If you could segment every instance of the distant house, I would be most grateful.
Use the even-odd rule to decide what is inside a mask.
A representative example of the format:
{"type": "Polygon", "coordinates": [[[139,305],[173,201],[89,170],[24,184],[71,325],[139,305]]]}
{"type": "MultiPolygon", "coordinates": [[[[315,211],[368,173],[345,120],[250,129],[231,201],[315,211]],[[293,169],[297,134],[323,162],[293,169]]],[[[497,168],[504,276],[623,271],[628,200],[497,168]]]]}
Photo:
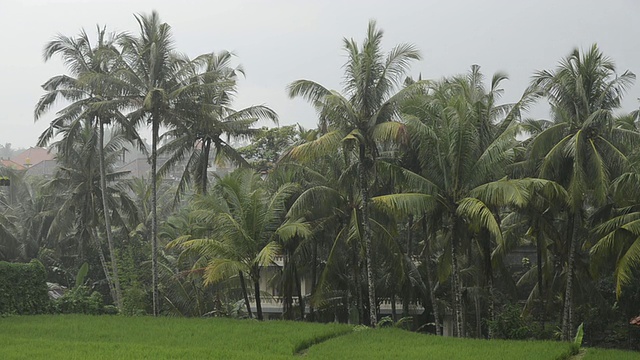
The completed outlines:
{"type": "Polygon", "coordinates": [[[55,154],[51,151],[41,147],[32,147],[22,152],[13,158],[12,161],[25,167],[25,168],[29,168],[40,163],[44,161],[50,160],[54,160],[55,154]]]}
{"type": "MultiPolygon", "coordinates": [[[[127,172],[126,178],[149,178],[151,171],[151,165],[146,157],[140,157],[121,165],[123,166],[118,167],[116,171],[121,172],[127,172]]],[[[158,158],[156,163],[158,170],[167,160],[167,158],[158,158]]],[[[172,174],[169,174],[170,179],[172,174]]]]}
{"type": "Polygon", "coordinates": [[[27,169],[26,174],[32,176],[41,176],[46,177],[53,176],[57,167],[57,161],[52,159],[50,160],[44,160],[32,166],[27,169]]]}
{"type": "Polygon", "coordinates": [[[11,160],[0,159],[0,168],[6,168],[19,171],[22,171],[26,169],[25,167],[11,160]]]}
{"type": "Polygon", "coordinates": [[[146,158],[137,158],[125,164],[116,170],[119,172],[127,172],[126,178],[140,178],[144,176],[150,172],[151,167],[146,158]]]}

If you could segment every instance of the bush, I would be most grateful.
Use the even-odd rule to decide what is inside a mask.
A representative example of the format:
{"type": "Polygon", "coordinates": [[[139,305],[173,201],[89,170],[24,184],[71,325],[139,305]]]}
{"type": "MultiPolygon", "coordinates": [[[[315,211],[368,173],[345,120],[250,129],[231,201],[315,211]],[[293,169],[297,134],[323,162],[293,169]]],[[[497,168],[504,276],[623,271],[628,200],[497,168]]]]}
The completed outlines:
{"type": "Polygon", "coordinates": [[[104,308],[102,296],[100,293],[94,291],[90,293],[89,287],[85,286],[79,286],[64,294],[63,296],[55,301],[55,310],[57,313],[68,314],[75,313],[97,315],[104,313],[104,308]]]}
{"type": "Polygon", "coordinates": [[[0,314],[36,314],[47,313],[50,308],[50,300],[48,296],[48,289],[46,283],[46,272],[44,266],[38,260],[32,260],[29,264],[17,263],[0,262],[0,314]]]}
{"type": "Polygon", "coordinates": [[[496,315],[495,320],[491,321],[488,321],[488,325],[491,330],[495,338],[519,340],[530,338],[532,334],[532,328],[529,321],[521,315],[521,310],[517,305],[509,304],[503,308],[503,311],[496,315]]]}
{"type": "Polygon", "coordinates": [[[117,307],[113,305],[105,305],[103,308],[103,314],[108,315],[115,315],[119,314],[119,311],[117,307]]]}
{"type": "Polygon", "coordinates": [[[145,315],[146,311],[145,310],[147,306],[147,294],[141,288],[138,284],[136,284],[125,289],[123,296],[123,304],[122,313],[130,316],[145,315]]]}

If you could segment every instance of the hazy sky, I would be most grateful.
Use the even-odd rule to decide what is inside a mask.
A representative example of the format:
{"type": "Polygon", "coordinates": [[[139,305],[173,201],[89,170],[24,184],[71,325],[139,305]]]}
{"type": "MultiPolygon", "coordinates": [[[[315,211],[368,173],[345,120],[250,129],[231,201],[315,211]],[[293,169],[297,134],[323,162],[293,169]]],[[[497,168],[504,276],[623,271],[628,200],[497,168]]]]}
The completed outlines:
{"type": "MultiPolygon", "coordinates": [[[[640,74],[640,0],[549,0],[529,1],[495,0],[472,1],[344,0],[305,1],[285,0],[180,1],[172,0],[139,1],[107,0],[0,0],[0,43],[4,49],[0,58],[0,144],[11,142],[14,148],[32,146],[54,114],[48,115],[34,124],[33,107],[43,92],[40,86],[49,78],[66,71],[59,61],[42,62],[42,47],[58,33],[73,37],[82,28],[93,31],[96,24],[105,25],[112,30],[136,32],[138,27],[133,15],[157,10],[163,20],[171,25],[178,50],[192,57],[206,52],[228,50],[236,53],[238,63],[243,64],[247,75],[240,83],[236,108],[257,104],[269,105],[278,113],[282,124],[299,123],[307,128],[316,126],[315,112],[302,100],[288,100],[285,91],[286,84],[301,78],[312,79],[330,88],[340,89],[344,56],[341,46],[343,37],[355,38],[359,43],[364,37],[368,19],[375,19],[385,32],[383,44],[387,49],[400,42],[414,43],[421,51],[424,59],[413,66],[413,76],[422,73],[423,78],[437,78],[466,72],[471,64],[479,64],[487,77],[496,71],[505,71],[511,79],[504,84],[506,101],[514,101],[522,94],[534,70],[551,69],[575,47],[586,48],[596,42],[603,52],[614,60],[620,73],[627,69],[640,74]]],[[[637,83],[627,93],[624,110],[629,111],[639,107],[640,87],[637,83]]],[[[539,108],[532,113],[537,117],[546,116],[539,108]]]]}

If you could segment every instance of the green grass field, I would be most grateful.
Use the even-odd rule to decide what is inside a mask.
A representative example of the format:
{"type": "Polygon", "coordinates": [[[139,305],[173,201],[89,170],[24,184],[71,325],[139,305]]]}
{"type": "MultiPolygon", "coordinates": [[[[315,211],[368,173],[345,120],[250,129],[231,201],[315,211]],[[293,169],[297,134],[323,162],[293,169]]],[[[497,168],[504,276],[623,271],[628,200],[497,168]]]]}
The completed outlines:
{"type": "Polygon", "coordinates": [[[12,317],[0,319],[0,359],[207,359],[289,359],[296,349],[311,341],[350,332],[352,327],[338,324],[312,324],[306,323],[241,321],[229,319],[201,319],[101,316],[65,316],[50,316],[12,317]]]}
{"type": "Polygon", "coordinates": [[[595,349],[589,348],[581,359],[582,360],[636,360],[640,359],[640,353],[636,352],[616,350],[595,349]]]}
{"type": "MultiPolygon", "coordinates": [[[[20,316],[0,318],[0,359],[260,359],[293,359],[303,357],[307,359],[505,359],[567,359],[571,348],[568,343],[470,340],[436,337],[392,329],[353,331],[351,326],[340,324],[316,324],[278,321],[260,322],[249,320],[168,318],[64,315],[60,316],[20,316]]],[[[640,354],[588,348],[584,360],[617,359],[625,360],[640,359],[640,354]]]]}
{"type": "Polygon", "coordinates": [[[335,350],[339,348],[345,359],[391,359],[395,358],[408,359],[467,359],[471,360],[480,359],[502,360],[567,359],[571,354],[570,344],[559,342],[527,341],[514,341],[467,339],[463,340],[447,337],[440,337],[409,332],[397,329],[384,329],[380,330],[368,330],[333,339],[310,348],[308,354],[311,358],[324,359],[334,358],[335,350]]]}

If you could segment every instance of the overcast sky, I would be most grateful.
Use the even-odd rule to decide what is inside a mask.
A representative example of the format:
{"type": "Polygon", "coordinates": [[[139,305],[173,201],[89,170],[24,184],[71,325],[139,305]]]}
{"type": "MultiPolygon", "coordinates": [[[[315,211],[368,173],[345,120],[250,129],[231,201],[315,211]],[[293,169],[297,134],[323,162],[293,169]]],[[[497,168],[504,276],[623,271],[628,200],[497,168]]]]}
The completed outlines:
{"type": "MultiPolygon", "coordinates": [[[[627,69],[640,74],[640,0],[544,0],[534,1],[488,0],[479,1],[337,0],[312,1],[276,0],[189,1],[163,0],[145,1],[125,0],[0,0],[0,43],[3,49],[0,59],[0,144],[11,143],[14,148],[32,146],[54,114],[48,115],[34,124],[32,109],[43,92],[40,86],[49,78],[66,71],[59,61],[42,62],[42,47],[58,33],[74,37],[82,27],[92,32],[96,24],[105,25],[111,30],[137,32],[134,14],[158,11],[162,19],[172,27],[177,49],[193,57],[206,52],[225,50],[233,51],[246,71],[246,78],[241,81],[235,108],[264,103],[279,113],[282,125],[298,123],[308,128],[315,127],[315,112],[302,100],[288,100],[285,91],[286,84],[301,78],[312,79],[332,89],[341,89],[342,66],[346,58],[341,48],[343,37],[355,38],[359,43],[364,37],[368,21],[374,18],[385,32],[383,46],[387,49],[400,42],[414,43],[420,50],[424,59],[414,64],[412,74],[434,79],[465,72],[473,64],[479,64],[487,77],[496,71],[505,71],[511,78],[505,85],[505,102],[516,101],[527,85],[534,70],[551,69],[575,47],[587,48],[594,43],[615,62],[619,73],[627,69]]],[[[640,87],[636,82],[627,95],[623,110],[630,111],[638,107],[640,87]]],[[[539,107],[532,111],[535,117],[547,116],[539,107]]]]}

